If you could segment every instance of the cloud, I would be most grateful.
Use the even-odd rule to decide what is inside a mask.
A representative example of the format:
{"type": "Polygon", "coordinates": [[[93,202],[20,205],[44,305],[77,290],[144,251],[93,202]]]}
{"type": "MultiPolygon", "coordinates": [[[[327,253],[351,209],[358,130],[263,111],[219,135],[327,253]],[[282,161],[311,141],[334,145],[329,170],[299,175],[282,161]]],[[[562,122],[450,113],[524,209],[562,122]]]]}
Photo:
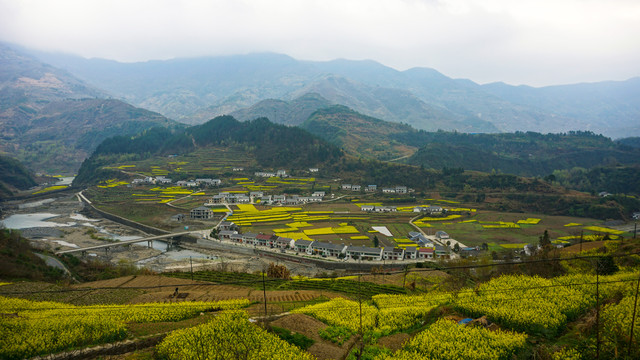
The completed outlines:
{"type": "Polygon", "coordinates": [[[0,39],[39,49],[76,53],[86,57],[100,57],[124,61],[139,61],[180,57],[233,54],[266,51],[286,53],[299,59],[324,60],[337,58],[372,59],[399,69],[422,66],[435,68],[450,76],[465,77],[481,82],[502,80],[513,83],[545,84],[636,77],[640,50],[637,39],[640,34],[640,2],[633,0],[365,0],[213,0],[206,1],[137,0],[0,0],[0,39]]]}

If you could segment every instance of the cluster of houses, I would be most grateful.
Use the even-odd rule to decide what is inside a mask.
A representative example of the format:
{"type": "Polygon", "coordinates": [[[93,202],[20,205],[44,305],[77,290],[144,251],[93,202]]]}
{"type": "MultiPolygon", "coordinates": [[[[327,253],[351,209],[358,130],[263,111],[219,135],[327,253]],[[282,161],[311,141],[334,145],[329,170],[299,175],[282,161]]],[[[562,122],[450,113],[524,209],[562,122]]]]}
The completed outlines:
{"type": "Polygon", "coordinates": [[[278,170],[274,173],[275,172],[255,172],[254,175],[258,177],[263,177],[267,178],[274,177],[279,177],[283,178],[288,177],[286,170],[278,170]]]}
{"type": "MultiPolygon", "coordinates": [[[[349,191],[359,192],[363,190],[366,192],[377,192],[378,190],[377,185],[368,185],[363,189],[362,185],[352,184],[341,184],[341,189],[349,191]]],[[[413,192],[413,189],[409,189],[405,186],[397,186],[393,188],[382,188],[382,193],[390,193],[405,194],[409,192],[413,192]]]]}
{"type": "MultiPolygon", "coordinates": [[[[361,205],[361,211],[370,212],[396,212],[398,207],[394,206],[385,206],[365,205],[361,205]]],[[[442,213],[445,210],[439,206],[417,206],[413,208],[413,212],[419,213],[438,214],[442,213]]]]}
{"type": "Polygon", "coordinates": [[[253,191],[248,194],[250,195],[226,192],[222,192],[212,197],[204,206],[210,206],[218,204],[245,204],[257,202],[266,205],[282,204],[283,205],[297,205],[317,202],[321,202],[326,195],[325,191],[316,191],[310,196],[288,195],[283,194],[277,195],[268,195],[261,191],[253,191]]]}
{"type": "Polygon", "coordinates": [[[411,260],[430,259],[448,256],[447,248],[433,243],[420,234],[426,240],[422,242],[416,241],[417,246],[402,248],[377,248],[330,243],[312,240],[295,240],[273,234],[239,233],[238,228],[233,222],[223,221],[218,228],[218,238],[238,244],[260,247],[274,248],[284,250],[294,250],[299,253],[310,255],[316,255],[324,257],[363,260],[411,260]]]}
{"type": "MultiPolygon", "coordinates": [[[[175,182],[175,186],[176,185],[182,187],[201,187],[205,186],[210,187],[218,187],[222,185],[222,181],[219,179],[203,178],[192,180],[182,180],[175,182]]],[[[159,176],[155,177],[151,177],[139,178],[134,179],[131,183],[135,185],[138,184],[144,184],[157,185],[155,184],[169,185],[174,184],[173,180],[171,178],[167,178],[163,176],[159,176]]]]}

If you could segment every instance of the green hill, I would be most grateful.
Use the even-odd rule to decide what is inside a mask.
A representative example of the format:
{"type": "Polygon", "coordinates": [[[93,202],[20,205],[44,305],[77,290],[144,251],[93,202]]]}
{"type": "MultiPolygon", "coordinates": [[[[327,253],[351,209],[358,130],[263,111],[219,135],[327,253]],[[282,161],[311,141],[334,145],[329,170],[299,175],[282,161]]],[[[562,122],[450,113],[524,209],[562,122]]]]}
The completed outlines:
{"type": "Polygon", "coordinates": [[[465,169],[487,172],[495,171],[523,176],[544,176],[561,169],[570,169],[575,167],[588,168],[621,164],[637,164],[640,151],[615,142],[609,138],[588,132],[571,132],[564,134],[542,134],[529,132],[525,133],[521,132],[498,134],[470,134],[439,132],[434,133],[419,132],[397,136],[397,140],[413,145],[423,145],[412,157],[406,159],[406,163],[438,169],[445,167],[461,167],[465,169]]]}
{"type": "Polygon", "coordinates": [[[406,145],[392,139],[391,135],[417,131],[408,125],[384,121],[358,113],[344,106],[336,105],[331,107],[318,110],[311,115],[300,127],[342,148],[346,153],[357,157],[387,160],[412,155],[417,147],[406,145]]]}
{"type": "Polygon", "coordinates": [[[37,185],[37,184],[32,175],[19,161],[9,157],[0,155],[0,198],[7,196],[10,196],[14,193],[12,189],[25,190],[37,185]]]}
{"type": "Polygon", "coordinates": [[[241,122],[230,116],[220,116],[204,124],[184,129],[176,129],[172,130],[160,128],[150,129],[135,137],[121,136],[109,138],[99,145],[91,157],[83,163],[73,184],[87,184],[109,175],[109,170],[100,170],[103,166],[114,163],[124,158],[139,159],[165,155],[184,154],[205,151],[210,147],[238,148],[248,156],[254,157],[258,165],[263,168],[276,167],[301,168],[336,162],[344,155],[340,149],[299,128],[275,124],[264,118],[241,122]]]}

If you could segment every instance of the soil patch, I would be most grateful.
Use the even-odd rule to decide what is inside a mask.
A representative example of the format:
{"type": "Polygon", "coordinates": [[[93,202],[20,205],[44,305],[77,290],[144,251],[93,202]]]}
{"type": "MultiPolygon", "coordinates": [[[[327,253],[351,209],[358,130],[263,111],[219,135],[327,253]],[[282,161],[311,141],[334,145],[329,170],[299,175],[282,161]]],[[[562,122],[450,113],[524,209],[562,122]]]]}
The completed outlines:
{"type": "Polygon", "coordinates": [[[310,316],[302,314],[291,314],[270,323],[270,325],[287,329],[293,332],[302,334],[316,341],[307,351],[321,360],[326,359],[344,359],[355,342],[355,336],[341,346],[336,345],[330,342],[324,340],[318,335],[318,331],[327,327],[324,323],[310,316]]]}
{"type": "Polygon", "coordinates": [[[403,344],[410,339],[410,335],[403,333],[399,333],[383,337],[382,337],[377,340],[377,344],[390,349],[393,351],[396,351],[402,348],[403,344]]]}
{"type": "Polygon", "coordinates": [[[600,248],[605,247],[605,241],[595,241],[591,242],[584,242],[581,244],[577,244],[567,247],[564,248],[560,250],[562,253],[566,253],[575,254],[580,253],[581,250],[586,251],[600,248]]]}

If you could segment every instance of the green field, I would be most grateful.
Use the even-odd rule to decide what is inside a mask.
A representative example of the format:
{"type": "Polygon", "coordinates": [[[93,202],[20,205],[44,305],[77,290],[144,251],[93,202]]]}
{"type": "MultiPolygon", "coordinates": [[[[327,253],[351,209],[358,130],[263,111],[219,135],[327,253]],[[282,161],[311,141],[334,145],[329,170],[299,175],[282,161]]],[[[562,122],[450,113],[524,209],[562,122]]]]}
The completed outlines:
{"type": "MultiPolygon", "coordinates": [[[[600,220],[563,216],[552,216],[529,213],[511,213],[475,209],[479,204],[467,204],[454,200],[443,199],[438,192],[418,199],[413,203],[398,203],[403,200],[395,196],[339,190],[340,182],[329,179],[317,178],[302,170],[295,172],[288,178],[262,178],[254,176],[253,171],[261,170],[253,158],[246,156],[244,149],[222,148],[211,148],[206,151],[199,150],[191,154],[165,158],[155,158],[118,164],[110,167],[130,176],[129,180],[107,180],[86,193],[97,206],[105,210],[142,223],[167,228],[176,227],[168,221],[171,216],[180,213],[187,214],[191,209],[203,205],[211,196],[223,191],[245,192],[261,190],[268,194],[295,194],[306,196],[317,190],[327,191],[326,201],[322,203],[297,206],[301,210],[289,212],[286,220],[258,221],[241,222],[241,232],[274,233],[274,229],[286,229],[288,224],[300,220],[300,214],[306,212],[331,212],[325,218],[309,220],[311,227],[290,230],[315,240],[356,245],[373,246],[373,238],[377,236],[380,246],[394,246],[393,238],[406,238],[408,233],[417,230],[408,222],[418,214],[412,212],[412,207],[418,205],[438,205],[451,210],[454,216],[441,220],[434,216],[422,219],[421,229],[429,236],[441,230],[446,231],[453,238],[468,246],[480,246],[485,243],[489,245],[491,250],[520,249],[525,244],[537,244],[541,235],[547,230],[552,241],[562,237],[579,237],[582,230],[584,235],[598,235],[599,232],[584,228],[603,224],[600,220]],[[141,175],[162,175],[177,179],[194,179],[198,177],[220,178],[224,185],[219,188],[209,188],[196,191],[174,187],[145,185],[130,186],[127,182],[141,175]],[[335,234],[303,235],[304,230],[339,227],[341,223],[353,226],[358,230],[357,234],[335,234]],[[391,213],[367,213],[360,210],[361,204],[377,204],[397,206],[399,211],[391,213]],[[371,231],[373,226],[386,226],[394,236],[388,237],[371,231]],[[517,223],[529,218],[536,219],[537,223],[517,223]],[[244,167],[243,171],[233,171],[233,167],[244,167]],[[568,227],[573,222],[581,225],[568,227]]],[[[223,213],[216,213],[216,217],[209,222],[202,222],[201,227],[210,226],[221,217],[223,213]]],[[[272,208],[259,206],[256,216],[264,216],[262,212],[272,208]]]]}

